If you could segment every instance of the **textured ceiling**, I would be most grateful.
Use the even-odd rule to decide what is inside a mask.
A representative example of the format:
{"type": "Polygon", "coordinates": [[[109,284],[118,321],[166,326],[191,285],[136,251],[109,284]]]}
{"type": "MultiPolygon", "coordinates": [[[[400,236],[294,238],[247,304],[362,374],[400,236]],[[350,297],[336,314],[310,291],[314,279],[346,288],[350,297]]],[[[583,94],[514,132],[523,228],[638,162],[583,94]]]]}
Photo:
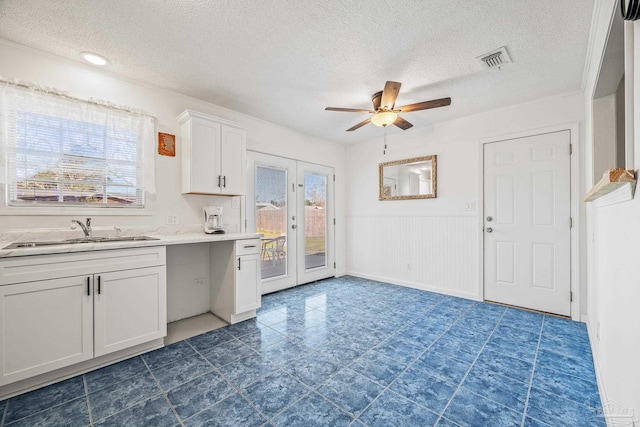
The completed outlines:
{"type": "MultiPolygon", "coordinates": [[[[323,111],[325,106],[371,108],[370,95],[382,89],[386,80],[403,82],[397,106],[447,96],[452,98],[452,106],[403,115],[419,129],[437,122],[552,95],[580,89],[594,0],[324,0],[164,0],[1,0],[0,5],[0,38],[79,61],[80,51],[93,51],[109,58],[111,72],[180,92],[308,134],[336,142],[348,143],[380,137],[384,130],[370,124],[352,133],[344,130],[367,118],[367,114],[323,111]],[[484,70],[474,58],[506,44],[514,63],[499,70],[484,70]]],[[[404,132],[392,126],[388,134],[404,132]]]]}

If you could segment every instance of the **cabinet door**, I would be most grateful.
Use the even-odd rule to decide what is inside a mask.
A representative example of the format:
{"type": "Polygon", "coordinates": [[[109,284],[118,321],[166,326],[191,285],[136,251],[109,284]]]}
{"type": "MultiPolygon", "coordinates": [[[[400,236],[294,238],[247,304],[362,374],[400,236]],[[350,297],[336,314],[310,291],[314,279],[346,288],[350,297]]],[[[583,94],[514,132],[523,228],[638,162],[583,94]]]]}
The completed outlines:
{"type": "Polygon", "coordinates": [[[95,353],[96,357],[166,336],[166,271],[164,266],[97,274],[94,277],[94,293],[95,353]]]}
{"type": "Polygon", "coordinates": [[[260,259],[258,254],[246,255],[236,257],[237,264],[235,290],[235,314],[239,314],[251,310],[259,308],[261,303],[260,259]]]}
{"type": "Polygon", "coordinates": [[[190,163],[190,193],[216,194],[220,194],[222,189],[219,185],[219,177],[221,177],[220,164],[220,124],[199,118],[193,118],[191,124],[191,154],[189,159],[190,163]]]}
{"type": "Polygon", "coordinates": [[[221,159],[220,172],[223,177],[223,184],[222,193],[229,195],[245,195],[245,187],[246,139],[246,134],[244,130],[222,125],[221,159]]]}
{"type": "Polygon", "coordinates": [[[93,293],[91,289],[91,276],[72,277],[0,286],[0,386],[87,360],[93,358],[93,293]]]}

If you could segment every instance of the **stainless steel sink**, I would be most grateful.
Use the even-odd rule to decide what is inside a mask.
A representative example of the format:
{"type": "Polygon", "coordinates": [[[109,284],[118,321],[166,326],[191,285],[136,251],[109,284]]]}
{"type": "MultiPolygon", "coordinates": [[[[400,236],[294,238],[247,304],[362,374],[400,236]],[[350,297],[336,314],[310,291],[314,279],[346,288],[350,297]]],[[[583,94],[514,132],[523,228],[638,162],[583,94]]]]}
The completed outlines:
{"type": "Polygon", "coordinates": [[[132,241],[146,241],[158,240],[160,239],[146,236],[131,236],[129,237],[108,237],[76,238],[58,241],[21,242],[16,242],[3,248],[4,249],[33,248],[47,246],[51,246],[72,244],[93,243],[123,242],[132,241]]]}

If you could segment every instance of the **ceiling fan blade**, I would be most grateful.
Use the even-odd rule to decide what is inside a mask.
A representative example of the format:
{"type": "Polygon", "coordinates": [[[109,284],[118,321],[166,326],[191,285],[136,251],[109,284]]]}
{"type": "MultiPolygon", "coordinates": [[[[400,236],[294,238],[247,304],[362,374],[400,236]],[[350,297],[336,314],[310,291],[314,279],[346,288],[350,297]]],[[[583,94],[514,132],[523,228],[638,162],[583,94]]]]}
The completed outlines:
{"type": "Polygon", "coordinates": [[[408,105],[396,109],[403,113],[422,110],[447,106],[451,104],[451,98],[447,97],[448,98],[444,98],[427,101],[422,102],[408,105]]]}
{"type": "Polygon", "coordinates": [[[360,109],[348,108],[330,107],[326,107],[325,110],[328,111],[332,111],[351,112],[356,112],[371,113],[375,113],[375,111],[371,110],[360,109]]]}
{"type": "Polygon", "coordinates": [[[406,130],[412,127],[413,125],[399,116],[398,116],[394,122],[393,124],[398,127],[402,129],[402,130],[406,130]]]}
{"type": "Polygon", "coordinates": [[[352,131],[356,130],[365,125],[371,122],[371,118],[369,118],[359,123],[348,129],[346,130],[348,131],[352,131]]]}
{"type": "Polygon", "coordinates": [[[394,107],[401,85],[399,82],[387,81],[383,91],[381,100],[380,107],[390,109],[394,107]]]}

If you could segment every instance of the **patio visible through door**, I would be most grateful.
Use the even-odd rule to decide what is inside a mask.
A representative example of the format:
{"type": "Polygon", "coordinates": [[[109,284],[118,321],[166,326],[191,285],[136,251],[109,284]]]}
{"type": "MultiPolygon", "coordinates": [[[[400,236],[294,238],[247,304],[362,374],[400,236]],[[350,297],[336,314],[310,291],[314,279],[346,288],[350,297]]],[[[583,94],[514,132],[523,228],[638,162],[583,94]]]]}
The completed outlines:
{"type": "Polygon", "coordinates": [[[261,267],[263,286],[263,294],[335,275],[333,260],[333,172],[332,168],[259,153],[248,152],[249,183],[253,183],[247,191],[247,229],[263,234],[261,246],[261,267]]]}

